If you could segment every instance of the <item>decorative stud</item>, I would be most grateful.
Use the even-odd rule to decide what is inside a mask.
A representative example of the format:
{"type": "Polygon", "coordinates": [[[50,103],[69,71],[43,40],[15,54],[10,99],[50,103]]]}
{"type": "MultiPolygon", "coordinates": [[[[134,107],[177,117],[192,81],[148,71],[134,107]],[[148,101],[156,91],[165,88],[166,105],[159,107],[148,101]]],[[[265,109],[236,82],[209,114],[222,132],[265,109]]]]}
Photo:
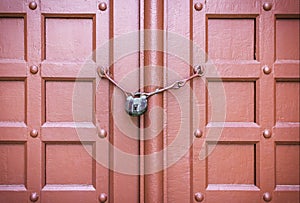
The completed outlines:
{"type": "Polygon", "coordinates": [[[196,192],[194,197],[197,202],[202,202],[204,199],[204,195],[202,193],[198,192],[197,193],[196,192]]]}
{"type": "Polygon", "coordinates": [[[30,71],[32,74],[36,74],[39,70],[38,66],[34,65],[33,64],[30,68],[30,71]]]}
{"type": "Polygon", "coordinates": [[[272,70],[272,69],[265,65],[264,67],[263,65],[263,72],[266,74],[270,74],[272,70]]]}
{"type": "Polygon", "coordinates": [[[266,129],[263,131],[263,136],[266,138],[270,138],[272,134],[270,130],[266,129]]]}
{"type": "Polygon", "coordinates": [[[195,3],[194,5],[194,9],[197,11],[201,11],[203,7],[203,4],[201,3],[195,3]]]}
{"type": "Polygon", "coordinates": [[[33,1],[29,3],[29,7],[31,10],[35,10],[37,7],[37,3],[34,1],[33,1]]]}
{"type": "Polygon", "coordinates": [[[107,9],[107,4],[105,2],[101,2],[98,6],[99,10],[104,11],[107,9]]]}
{"type": "Polygon", "coordinates": [[[107,201],[107,194],[105,193],[101,193],[98,198],[101,203],[103,203],[107,201]]]}
{"type": "Polygon", "coordinates": [[[203,133],[200,129],[196,129],[194,132],[194,136],[197,138],[198,138],[202,137],[203,133]]]}
{"type": "Polygon", "coordinates": [[[263,9],[266,11],[270,11],[272,8],[272,3],[266,2],[263,4],[263,9]]]}
{"type": "Polygon", "coordinates": [[[266,202],[270,202],[272,198],[271,194],[268,192],[267,192],[263,194],[263,200],[266,202]]]}
{"type": "Polygon", "coordinates": [[[38,136],[38,130],[34,129],[33,128],[30,132],[30,136],[34,138],[38,136]]]}
{"type": "Polygon", "coordinates": [[[30,201],[35,202],[39,199],[39,195],[35,192],[31,193],[30,197],[30,201]]]}
{"type": "Polygon", "coordinates": [[[101,138],[103,138],[107,137],[107,131],[103,129],[100,129],[98,133],[98,136],[101,138]]]}

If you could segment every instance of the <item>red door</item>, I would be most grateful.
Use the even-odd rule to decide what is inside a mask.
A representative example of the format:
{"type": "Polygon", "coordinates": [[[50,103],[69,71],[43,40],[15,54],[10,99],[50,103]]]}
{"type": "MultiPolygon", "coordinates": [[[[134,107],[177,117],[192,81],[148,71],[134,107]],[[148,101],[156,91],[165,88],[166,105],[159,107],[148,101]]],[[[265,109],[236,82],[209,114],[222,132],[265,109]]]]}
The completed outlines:
{"type": "Polygon", "coordinates": [[[0,6],[0,203],[41,202],[80,202],[84,203],[105,202],[143,202],[147,203],[176,202],[299,202],[299,166],[299,77],[299,2],[282,0],[260,1],[209,0],[205,1],[172,1],[146,0],[142,1],[48,0],[31,1],[17,0],[13,1],[1,0],[0,6]],[[125,97],[119,89],[107,80],[99,77],[97,73],[97,67],[109,67],[110,74],[118,84],[130,92],[141,91],[154,91],[193,74],[193,67],[201,66],[205,71],[201,78],[196,78],[180,89],[172,90],[150,97],[146,114],[140,117],[130,117],[124,110],[125,97]]]}
{"type": "MultiPolygon", "coordinates": [[[[207,70],[205,80],[194,82],[196,94],[201,98],[199,111],[202,116],[199,123],[195,127],[203,131],[202,137],[195,140],[193,150],[193,190],[196,200],[206,202],[271,202],[299,202],[299,196],[299,35],[299,2],[273,1],[264,2],[256,1],[244,1],[240,4],[232,1],[202,1],[203,9],[197,12],[198,4],[195,4],[193,15],[193,39],[202,49],[206,51],[211,70],[207,70]],[[224,108],[225,114],[220,116],[224,108]],[[205,91],[207,96],[202,96],[205,91]],[[199,150],[204,153],[199,155],[199,150]]],[[[194,57],[194,64],[202,63],[199,59],[194,57]]]]}
{"type": "Polygon", "coordinates": [[[1,3],[1,43],[2,47],[1,68],[2,77],[1,94],[1,107],[7,110],[2,112],[3,122],[1,132],[1,151],[3,155],[1,173],[2,181],[1,202],[90,202],[95,201],[100,193],[108,193],[108,171],[96,163],[84,150],[83,145],[92,150],[96,150],[98,146],[94,131],[95,119],[93,115],[94,105],[93,97],[97,97],[93,89],[95,84],[91,75],[81,81],[77,76],[80,64],[93,49],[97,40],[92,31],[95,26],[96,12],[92,4],[73,8],[67,12],[62,12],[61,5],[45,1],[41,2],[8,1],[1,3]],[[85,130],[88,137],[79,141],[72,116],[72,92],[76,79],[80,80],[79,84],[89,90],[85,93],[86,99],[82,105],[89,103],[89,107],[82,116],[80,130],[85,130]],[[84,29],[80,32],[75,32],[80,25],[84,29]],[[16,180],[9,178],[18,176],[16,180]],[[18,115],[10,117],[11,113],[18,115]],[[74,45],[72,41],[78,42],[74,45]]]}

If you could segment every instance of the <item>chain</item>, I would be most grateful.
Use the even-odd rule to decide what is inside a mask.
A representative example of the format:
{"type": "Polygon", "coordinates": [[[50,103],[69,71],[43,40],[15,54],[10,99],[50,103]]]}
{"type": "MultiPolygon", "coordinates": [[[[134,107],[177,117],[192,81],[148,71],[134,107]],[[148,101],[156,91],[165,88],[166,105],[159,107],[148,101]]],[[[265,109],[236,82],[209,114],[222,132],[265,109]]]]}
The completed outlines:
{"type": "Polygon", "coordinates": [[[197,77],[201,77],[204,75],[204,71],[203,67],[199,65],[194,68],[194,74],[189,77],[185,79],[175,81],[175,82],[168,86],[163,88],[159,88],[152,92],[146,93],[148,92],[136,92],[134,93],[127,91],[122,87],[115,81],[110,77],[108,69],[102,68],[104,67],[99,67],[97,73],[98,71],[98,75],[102,78],[106,78],[107,79],[113,84],[117,87],[124,93],[126,97],[130,96],[135,97],[143,95],[145,95],[147,98],[156,94],[158,94],[171,89],[178,89],[184,86],[189,81],[197,77]]]}
{"type": "Polygon", "coordinates": [[[107,79],[113,84],[117,87],[124,93],[127,98],[129,95],[134,96],[134,94],[128,91],[127,91],[123,88],[115,81],[109,76],[109,74],[108,69],[105,69],[101,67],[97,69],[99,70],[97,71],[99,76],[102,78],[106,78],[107,79]]]}

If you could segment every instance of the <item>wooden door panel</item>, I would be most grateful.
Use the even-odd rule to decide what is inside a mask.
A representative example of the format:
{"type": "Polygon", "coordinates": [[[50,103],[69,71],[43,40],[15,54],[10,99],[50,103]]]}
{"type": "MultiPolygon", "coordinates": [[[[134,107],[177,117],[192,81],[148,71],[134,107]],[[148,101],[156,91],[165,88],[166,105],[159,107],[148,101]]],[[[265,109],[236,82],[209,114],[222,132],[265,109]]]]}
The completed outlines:
{"type": "Polygon", "coordinates": [[[0,186],[0,202],[26,202],[28,199],[28,171],[27,164],[29,156],[27,152],[28,147],[27,130],[28,119],[27,114],[27,99],[28,95],[27,84],[27,66],[26,61],[28,58],[28,44],[26,40],[27,36],[26,29],[27,18],[26,13],[27,9],[23,5],[22,1],[10,2],[12,1],[1,1],[0,4],[0,104],[1,108],[0,119],[0,186]]]}
{"type": "Polygon", "coordinates": [[[276,122],[284,122],[282,123],[291,122],[296,123],[300,121],[298,111],[299,113],[299,94],[298,94],[300,90],[299,87],[299,82],[295,81],[290,81],[286,80],[284,81],[277,81],[275,86],[276,92],[276,97],[275,95],[276,103],[276,113],[275,111],[276,117],[276,122]]]}
{"type": "Polygon", "coordinates": [[[45,28],[44,32],[45,34],[44,38],[45,42],[44,49],[44,59],[48,61],[68,61],[66,62],[75,61],[83,61],[92,53],[93,49],[93,44],[95,44],[95,39],[93,39],[94,34],[93,33],[93,16],[87,16],[85,17],[81,16],[76,18],[76,15],[64,16],[51,15],[49,16],[45,15],[44,23],[45,28]],[[78,27],[81,28],[79,33],[78,27]]]}
{"type": "Polygon", "coordinates": [[[276,184],[279,185],[299,185],[299,172],[298,174],[299,168],[299,144],[295,144],[289,143],[291,144],[278,143],[275,150],[276,156],[276,184]]]}
{"type": "MultiPolygon", "coordinates": [[[[96,119],[101,121],[101,127],[108,127],[108,114],[96,108],[96,101],[108,94],[108,88],[107,84],[102,84],[103,89],[96,91],[95,57],[87,63],[87,59],[91,56],[97,45],[103,43],[108,40],[108,20],[109,12],[101,14],[102,24],[98,23],[100,16],[97,1],[74,1],[74,5],[67,9],[67,1],[63,5],[53,1],[39,1],[35,6],[31,6],[30,1],[1,1],[0,8],[0,42],[1,46],[0,50],[0,89],[1,95],[0,104],[2,109],[0,119],[0,150],[2,154],[0,180],[0,202],[29,202],[31,194],[38,193],[38,202],[98,202],[98,196],[102,193],[108,194],[108,169],[95,162],[92,155],[102,152],[102,156],[108,156],[108,149],[97,136],[96,119]],[[80,74],[84,64],[87,64],[89,71],[80,74]],[[78,98],[75,102],[72,101],[73,97],[78,98]],[[101,37],[96,38],[96,31],[101,37]],[[85,135],[80,137],[78,131],[85,135]],[[77,82],[77,78],[85,78],[77,82]],[[77,114],[73,116],[74,108],[77,114]],[[99,113],[97,118],[95,112],[99,113]]],[[[102,107],[108,110],[108,99],[102,101],[102,107]]]]}
{"type": "MultiPolygon", "coordinates": [[[[190,115],[191,101],[193,96],[190,91],[191,87],[188,83],[183,88],[166,92],[163,102],[164,110],[164,135],[163,146],[166,151],[166,154],[164,158],[165,163],[164,178],[163,184],[164,202],[188,202],[193,201],[193,196],[191,196],[191,188],[193,187],[191,177],[192,172],[190,168],[192,154],[189,151],[192,138],[193,130],[189,128],[192,121],[190,115]],[[182,138],[183,140],[178,142],[182,138]]],[[[165,1],[164,16],[165,20],[164,25],[166,31],[165,46],[164,50],[165,52],[164,64],[165,78],[164,86],[171,84],[175,81],[189,77],[190,73],[191,73],[189,61],[191,56],[189,44],[190,35],[189,31],[190,27],[190,20],[189,16],[190,12],[190,1],[171,0],[169,1],[165,1]]]]}
{"type": "Polygon", "coordinates": [[[73,80],[73,81],[68,80],[54,81],[49,80],[45,82],[45,118],[45,122],[51,123],[52,122],[93,122],[94,103],[93,99],[95,95],[93,91],[94,87],[94,84],[92,80],[88,81],[73,80]],[[78,97],[73,97],[74,91],[81,96],[73,102],[73,99],[78,97]],[[73,114],[73,109],[79,112],[76,118],[73,114]]]}
{"type": "Polygon", "coordinates": [[[18,16],[11,16],[7,18],[3,17],[1,17],[0,22],[0,26],[2,31],[0,36],[1,40],[2,47],[1,52],[1,59],[13,59],[24,60],[25,55],[24,28],[25,28],[24,21],[24,17],[20,16],[16,15],[18,16]],[[11,34],[11,33],[15,33],[16,34],[11,34]]]}
{"type": "MultiPolygon", "coordinates": [[[[108,194],[108,184],[109,178],[108,169],[98,163],[96,155],[104,141],[97,136],[97,126],[104,129],[109,114],[103,112],[100,117],[102,122],[98,125],[99,116],[95,114],[96,110],[98,98],[107,95],[107,90],[97,91],[98,85],[95,70],[96,65],[95,50],[97,45],[108,39],[104,33],[109,31],[105,24],[101,27],[98,22],[101,18],[95,1],[74,1],[71,6],[67,6],[67,2],[58,5],[55,1],[42,1],[41,6],[41,57],[42,97],[42,161],[42,181],[41,202],[98,202],[98,196],[102,193],[108,194]],[[98,37],[103,34],[103,39],[98,37]]],[[[102,102],[101,108],[107,108],[108,100],[102,102]]],[[[105,19],[108,14],[102,14],[105,19]]],[[[102,156],[109,156],[108,152],[102,156]]],[[[103,149],[108,148],[103,145],[103,149]]]]}
{"type": "MultiPolygon", "coordinates": [[[[41,5],[40,6],[42,13],[55,13],[72,14],[70,13],[77,14],[81,13],[84,14],[89,13],[93,13],[96,11],[97,11],[98,4],[99,2],[92,0],[76,0],[72,1],[72,5],[68,0],[62,0],[61,3],[57,3],[56,0],[50,0],[46,1],[43,1],[41,5]]],[[[102,16],[106,14],[101,14],[102,16]]]]}
{"type": "MultiPolygon", "coordinates": [[[[45,149],[45,155],[46,153],[45,162],[45,168],[46,172],[45,181],[45,188],[48,185],[64,185],[62,184],[71,185],[76,185],[93,186],[93,184],[96,179],[95,174],[92,172],[95,171],[93,160],[86,151],[82,147],[80,142],[74,143],[62,143],[56,144],[51,142],[46,144],[45,149]],[[72,173],[69,172],[72,171],[72,173]]],[[[84,146],[92,149],[94,144],[90,143],[84,146]]]]}
{"type": "MultiPolygon", "coordinates": [[[[208,68],[213,68],[217,71],[206,70],[205,84],[198,80],[194,82],[197,98],[201,98],[197,109],[202,115],[206,115],[195,128],[204,128],[202,138],[195,140],[193,149],[194,155],[193,180],[194,192],[202,193],[205,202],[221,202],[235,198],[237,202],[242,201],[248,202],[261,201],[266,192],[270,192],[274,202],[287,201],[293,202],[299,195],[299,160],[299,117],[298,113],[299,109],[299,87],[299,72],[296,68],[299,64],[298,49],[292,43],[298,43],[299,31],[297,29],[299,22],[299,12],[292,7],[296,2],[289,2],[283,5],[282,1],[273,2],[272,10],[267,12],[263,7],[263,3],[250,1],[239,5],[236,1],[216,2],[208,1],[204,3],[201,11],[193,11],[193,39],[200,47],[208,53],[207,58],[212,65],[208,68]],[[222,117],[219,112],[213,119],[214,107],[214,97],[221,98],[222,94],[215,93],[220,88],[224,89],[226,115],[222,117]],[[201,151],[206,146],[207,157],[201,161],[201,151]],[[265,70],[266,66],[270,67],[271,73],[265,70]],[[206,92],[206,97],[199,92],[206,92]],[[289,156],[288,160],[282,158],[289,156]],[[213,133],[219,133],[219,137],[213,133]],[[271,136],[267,137],[269,131],[271,136]]],[[[194,65],[203,63],[200,58],[194,58],[194,65]]]]}
{"type": "MultiPolygon", "coordinates": [[[[207,87],[209,91],[218,91],[219,86],[223,86],[226,93],[225,104],[226,102],[226,113],[225,122],[234,122],[255,123],[256,121],[256,91],[256,81],[244,81],[226,80],[220,81],[208,80],[207,87]],[[240,99],[242,100],[239,102],[235,102],[240,99]],[[236,109],[241,109],[237,112],[236,109]]],[[[212,100],[208,95],[207,102],[207,123],[209,124],[215,122],[220,122],[224,121],[224,118],[213,115],[213,105],[212,100]]],[[[223,95],[219,95],[220,97],[223,95]]]]}
{"type": "MultiPolygon", "coordinates": [[[[249,1],[242,5],[230,0],[221,6],[220,2],[206,2],[201,12],[194,11],[193,28],[194,41],[202,50],[206,50],[208,63],[213,64],[207,66],[203,81],[194,81],[196,95],[200,102],[199,106],[205,105],[205,108],[200,108],[200,115],[205,115],[200,118],[200,123],[194,126],[203,130],[203,136],[194,142],[194,150],[195,156],[193,183],[195,193],[202,194],[205,202],[236,201],[254,202],[259,200],[259,180],[260,152],[259,114],[258,95],[260,94],[259,81],[260,61],[258,61],[258,41],[257,30],[259,9],[257,4],[249,1]]],[[[194,57],[194,65],[206,63],[194,57]]]]}
{"type": "Polygon", "coordinates": [[[252,191],[247,191],[247,188],[244,188],[244,191],[236,191],[232,188],[228,191],[224,191],[224,188],[222,188],[221,191],[215,192],[217,191],[211,192],[208,191],[204,201],[202,202],[243,202],[247,203],[258,202],[260,201],[260,197],[258,193],[253,191],[253,189],[249,189],[252,190],[252,191]]]}
{"type": "Polygon", "coordinates": [[[98,197],[96,196],[94,191],[89,188],[83,189],[81,190],[85,192],[81,192],[79,191],[75,188],[70,188],[71,191],[68,191],[68,189],[57,187],[53,187],[55,188],[45,190],[42,194],[41,198],[43,203],[50,203],[55,202],[59,203],[70,202],[76,202],[80,203],[93,202],[99,202],[98,197]],[[62,192],[57,192],[60,191],[62,192]]]}
{"type": "Polygon", "coordinates": [[[70,78],[87,77],[95,77],[95,73],[91,71],[89,72],[88,76],[80,72],[86,63],[94,64],[95,60],[89,61],[87,60],[91,57],[96,45],[96,14],[76,14],[70,13],[60,14],[42,13],[42,64],[42,77],[55,77],[55,74],[59,74],[61,77],[70,78]]]}
{"type": "MultiPolygon", "coordinates": [[[[109,137],[109,141],[112,145],[110,153],[111,163],[111,169],[116,172],[111,174],[112,185],[110,183],[110,197],[111,202],[131,202],[136,203],[140,201],[140,176],[140,158],[134,155],[140,154],[139,127],[139,119],[136,117],[131,117],[125,112],[124,108],[125,98],[123,93],[115,86],[111,86],[109,95],[110,99],[110,129],[112,134],[109,137]]],[[[111,34],[112,52],[110,66],[110,70],[113,74],[114,79],[127,90],[134,92],[140,89],[142,69],[140,46],[141,46],[140,35],[139,31],[143,23],[140,11],[141,6],[141,2],[134,0],[128,0],[126,1],[115,1],[111,2],[112,12],[111,34]]]]}
{"type": "Polygon", "coordinates": [[[26,161],[25,147],[24,143],[1,143],[1,157],[2,159],[1,164],[2,162],[1,169],[1,185],[20,185],[25,186],[26,175],[25,170],[25,159],[26,161]],[[16,162],[15,164],[14,160],[18,160],[17,164],[16,162]]]}
{"type": "Polygon", "coordinates": [[[275,152],[274,158],[276,163],[275,168],[275,180],[274,201],[279,202],[283,201],[290,202],[299,202],[300,192],[300,188],[299,173],[300,169],[299,162],[299,152],[300,140],[299,135],[300,131],[299,120],[299,105],[300,101],[299,96],[299,82],[300,78],[299,67],[299,47],[294,44],[299,44],[299,39],[300,35],[299,30],[299,6],[299,2],[291,2],[285,3],[282,1],[275,1],[277,8],[274,12],[275,14],[275,48],[274,61],[273,65],[274,71],[274,79],[275,91],[274,96],[275,104],[274,109],[275,113],[273,131],[274,132],[275,152]]]}
{"type": "MultiPolygon", "coordinates": [[[[208,188],[214,187],[211,185],[222,184],[220,185],[233,184],[240,184],[255,185],[256,180],[255,173],[256,158],[255,155],[256,148],[255,144],[244,144],[225,142],[219,142],[213,153],[207,158],[207,166],[208,170],[207,175],[207,180],[208,188]],[[241,153],[236,154],[237,151],[241,153]],[[231,167],[234,165],[236,167],[231,167]]],[[[207,151],[210,151],[209,147],[213,147],[213,144],[207,143],[207,151]]]]}
{"type": "Polygon", "coordinates": [[[286,19],[288,18],[278,16],[278,18],[276,18],[276,37],[275,41],[276,45],[275,50],[276,48],[276,59],[279,60],[299,60],[299,47],[297,46],[299,43],[299,19],[295,18],[286,19]]]}
{"type": "MultiPolygon", "coordinates": [[[[254,1],[250,0],[247,0],[243,1],[243,4],[239,4],[241,3],[237,0],[223,0],[222,2],[222,6],[220,6],[221,1],[220,3],[218,0],[212,0],[205,5],[206,14],[207,13],[226,14],[231,14],[229,15],[236,14],[252,14],[256,13],[260,10],[261,2],[254,1]]],[[[198,2],[193,2],[196,3],[198,2]]]]}
{"type": "Polygon", "coordinates": [[[25,82],[24,80],[1,80],[0,83],[1,84],[0,89],[2,95],[1,100],[1,105],[4,107],[0,116],[1,123],[2,122],[8,122],[25,123],[26,119],[25,112],[26,114],[26,107],[25,103],[26,99],[25,91],[26,87],[25,82]]]}
{"type": "Polygon", "coordinates": [[[215,14],[214,18],[211,16],[207,16],[207,51],[208,57],[212,59],[235,60],[255,60],[255,29],[256,29],[255,25],[256,21],[254,17],[250,18],[242,18],[242,16],[238,18],[226,19],[226,16],[216,15],[215,14]],[[241,48],[244,51],[240,51],[241,48]],[[224,17],[225,19],[220,18],[224,17]],[[222,44],[222,46],[218,45],[222,44]]]}

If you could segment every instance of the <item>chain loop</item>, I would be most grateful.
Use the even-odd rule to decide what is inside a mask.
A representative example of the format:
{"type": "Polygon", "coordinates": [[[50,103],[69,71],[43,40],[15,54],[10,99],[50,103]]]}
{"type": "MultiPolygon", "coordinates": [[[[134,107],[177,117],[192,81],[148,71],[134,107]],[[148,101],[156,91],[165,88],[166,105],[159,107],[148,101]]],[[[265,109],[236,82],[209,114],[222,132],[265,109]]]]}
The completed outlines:
{"type": "Polygon", "coordinates": [[[109,76],[109,72],[107,68],[106,69],[102,67],[99,67],[97,72],[98,74],[101,78],[105,78],[107,79],[122,91],[125,95],[127,98],[130,94],[130,96],[134,96],[134,94],[131,94],[133,93],[127,91],[123,88],[115,81],[109,76]]]}
{"type": "Polygon", "coordinates": [[[158,94],[171,89],[178,89],[184,86],[189,81],[197,77],[202,77],[204,74],[204,68],[201,66],[199,65],[194,67],[194,74],[189,77],[189,78],[176,81],[170,85],[166,87],[162,88],[159,88],[152,92],[146,93],[148,92],[136,92],[134,93],[127,91],[122,87],[115,81],[109,76],[109,72],[107,68],[99,67],[97,70],[99,77],[108,79],[109,81],[117,87],[124,93],[126,97],[130,96],[134,97],[138,97],[142,95],[145,95],[147,98],[156,94],[158,94]]]}

